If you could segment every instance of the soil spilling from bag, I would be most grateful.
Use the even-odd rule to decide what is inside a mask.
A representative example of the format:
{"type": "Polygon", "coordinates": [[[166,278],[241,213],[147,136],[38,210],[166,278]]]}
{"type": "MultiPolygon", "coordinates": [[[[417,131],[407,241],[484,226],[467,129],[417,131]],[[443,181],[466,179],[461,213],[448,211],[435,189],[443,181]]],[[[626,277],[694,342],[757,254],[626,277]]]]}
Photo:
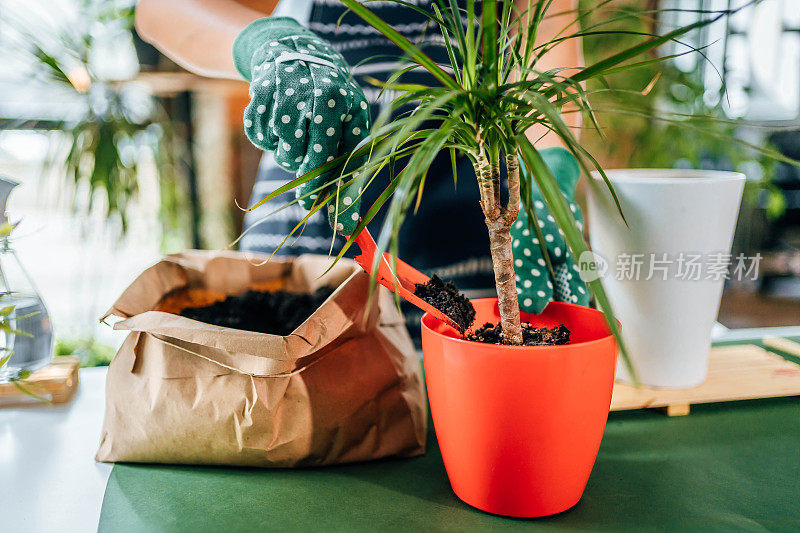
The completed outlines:
{"type": "Polygon", "coordinates": [[[295,293],[284,291],[269,292],[252,290],[236,296],[232,296],[203,307],[189,307],[179,311],[181,316],[213,325],[255,332],[285,336],[289,334],[307,319],[334,291],[332,287],[323,286],[311,294],[295,293]]]}
{"type": "Polygon", "coordinates": [[[459,292],[454,283],[450,281],[444,281],[434,274],[429,281],[423,284],[416,284],[414,294],[434,307],[452,319],[462,333],[470,327],[475,319],[475,310],[469,299],[459,292]]]}
{"type": "MultiPolygon", "coordinates": [[[[559,325],[549,329],[545,327],[538,328],[527,322],[521,324],[523,336],[523,346],[555,345],[569,344],[571,332],[565,325],[559,325]]],[[[506,342],[503,336],[501,324],[492,324],[488,322],[474,332],[463,336],[467,340],[477,342],[495,344],[511,344],[506,342]]]]}

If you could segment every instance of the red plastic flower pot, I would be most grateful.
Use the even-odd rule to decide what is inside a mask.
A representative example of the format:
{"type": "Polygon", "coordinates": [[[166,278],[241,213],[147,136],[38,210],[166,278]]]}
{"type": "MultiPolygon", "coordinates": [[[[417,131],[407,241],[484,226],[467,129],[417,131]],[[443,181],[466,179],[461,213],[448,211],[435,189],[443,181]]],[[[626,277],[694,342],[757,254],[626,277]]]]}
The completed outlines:
{"type": "MultiPolygon", "coordinates": [[[[502,346],[462,340],[456,330],[427,314],[422,319],[423,356],[428,393],[435,430],[450,483],[457,496],[469,505],[494,514],[518,517],[536,517],[559,513],[575,505],[582,496],[599,449],[611,401],[617,352],[617,345],[600,311],[576,305],[552,302],[540,315],[522,314],[522,319],[535,325],[550,327],[564,323],[571,331],[571,344],[554,346],[502,346]]],[[[497,299],[472,300],[477,314],[475,325],[499,321],[497,299]]]]}

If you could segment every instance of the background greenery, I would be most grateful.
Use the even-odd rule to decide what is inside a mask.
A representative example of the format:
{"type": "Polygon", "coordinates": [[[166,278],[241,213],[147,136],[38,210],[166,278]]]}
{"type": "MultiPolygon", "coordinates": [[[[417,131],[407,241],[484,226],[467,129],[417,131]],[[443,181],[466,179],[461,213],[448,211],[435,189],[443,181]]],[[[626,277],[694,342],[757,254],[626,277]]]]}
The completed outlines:
{"type": "MultiPolygon", "coordinates": [[[[745,173],[748,177],[744,201],[749,207],[762,206],[771,219],[780,216],[785,208],[784,195],[771,183],[775,175],[776,160],[729,140],[742,137],[745,121],[728,119],[721,104],[724,100],[724,93],[709,95],[703,81],[704,61],[698,60],[692,70],[682,72],[673,61],[658,62],[588,81],[587,89],[611,88],[611,92],[595,93],[593,100],[599,115],[604,137],[589,127],[580,138],[590,152],[598,156],[607,168],[679,168],[733,170],[745,173]],[[667,122],[654,118],[665,114],[686,115],[678,122],[667,122]],[[625,109],[627,112],[603,113],[603,108],[625,109]]],[[[634,45],[641,37],[630,32],[658,33],[658,17],[648,12],[659,9],[662,3],[657,0],[617,0],[597,10],[595,0],[580,0],[580,9],[589,14],[582,23],[584,27],[613,19],[606,27],[620,32],[584,37],[585,64],[591,64],[617,50],[634,45]]],[[[772,148],[762,134],[758,142],[764,149],[772,148]]]]}
{"type": "MultiPolygon", "coordinates": [[[[133,4],[129,1],[82,0],[80,24],[59,30],[22,20],[8,20],[20,37],[13,53],[29,59],[31,83],[45,86],[54,94],[66,94],[84,112],[57,122],[49,127],[64,134],[66,147],[55,145],[46,169],[55,167],[64,175],[66,188],[72,192],[75,210],[88,213],[98,207],[108,218],[119,218],[123,235],[127,231],[128,209],[138,196],[142,162],[150,163],[157,175],[160,202],[159,213],[163,225],[162,246],[169,250],[180,249],[186,245],[191,227],[186,179],[181,169],[187,148],[161,103],[140,85],[115,78],[114,68],[104,72],[102,65],[109,62],[95,59],[100,55],[124,54],[124,50],[109,50],[109,35],[129,34],[133,28],[133,4]]],[[[124,58],[119,55],[119,63],[131,59],[135,70],[135,58],[124,58]]]]}

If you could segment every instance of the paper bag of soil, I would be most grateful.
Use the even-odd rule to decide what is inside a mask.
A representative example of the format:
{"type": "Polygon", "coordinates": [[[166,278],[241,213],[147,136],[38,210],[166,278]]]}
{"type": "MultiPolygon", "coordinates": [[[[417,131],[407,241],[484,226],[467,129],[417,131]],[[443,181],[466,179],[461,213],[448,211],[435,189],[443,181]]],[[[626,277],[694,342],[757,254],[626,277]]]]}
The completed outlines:
{"type": "Polygon", "coordinates": [[[420,363],[391,296],[382,287],[368,307],[369,277],[352,262],[343,260],[321,277],[332,261],[322,256],[301,256],[292,260],[274,260],[257,267],[239,253],[188,252],[170,256],[143,272],[122,295],[107,314],[124,318],[113,327],[131,332],[109,367],[106,392],[106,413],[97,461],[292,467],[352,462],[391,456],[413,456],[424,452],[426,427],[426,405],[420,363]],[[214,326],[157,309],[166,296],[182,290],[224,295],[240,294],[254,287],[309,293],[324,285],[338,288],[306,321],[285,337],[214,326]]]}

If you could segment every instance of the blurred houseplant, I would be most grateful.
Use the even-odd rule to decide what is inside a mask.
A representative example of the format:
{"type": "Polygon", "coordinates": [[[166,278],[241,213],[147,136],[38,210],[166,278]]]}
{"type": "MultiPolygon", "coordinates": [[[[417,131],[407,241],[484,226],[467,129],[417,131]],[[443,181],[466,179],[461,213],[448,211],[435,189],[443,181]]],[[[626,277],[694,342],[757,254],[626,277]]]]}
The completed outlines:
{"type": "Polygon", "coordinates": [[[139,193],[143,160],[150,162],[157,175],[160,202],[159,213],[163,228],[162,247],[169,249],[183,248],[189,225],[184,179],[180,159],[185,150],[180,136],[176,134],[165,111],[154,97],[141,86],[118,79],[135,75],[137,68],[133,47],[126,51],[118,46],[120,39],[129,43],[133,19],[131,2],[110,2],[83,0],[78,24],[59,31],[17,21],[12,24],[20,34],[18,51],[30,57],[32,79],[55,93],[66,94],[84,111],[79,115],[56,122],[55,129],[64,133],[67,149],[55,149],[48,166],[61,169],[73,194],[73,203],[76,209],[88,213],[97,208],[107,217],[119,219],[123,234],[128,230],[129,214],[128,209],[139,193]]]}
{"type": "MultiPolygon", "coordinates": [[[[723,83],[714,83],[720,89],[708,89],[705,76],[722,77],[698,54],[679,65],[677,58],[611,74],[588,84],[590,90],[608,89],[595,94],[593,102],[602,118],[602,136],[589,128],[580,140],[608,168],[682,168],[735,171],[745,173],[748,177],[743,200],[745,212],[762,207],[767,217],[773,219],[782,216],[786,203],[782,190],[772,183],[776,171],[775,149],[764,139],[756,142],[757,149],[747,147],[730,139],[745,138],[742,131],[751,126],[742,120],[729,118],[724,110],[725,95],[723,83]],[[616,112],[602,113],[604,108],[611,108],[616,112]]],[[[595,9],[589,9],[597,3],[592,0],[581,0],[581,6],[588,12],[582,26],[587,27],[603,21],[611,21],[607,27],[618,31],[601,35],[586,35],[584,43],[585,56],[588,63],[601,59],[611,51],[631,45],[637,41],[639,33],[653,33],[660,23],[659,0],[649,0],[644,11],[639,0],[619,0],[595,9]]],[[[657,60],[658,49],[650,53],[657,60]]]]}
{"type": "MultiPolygon", "coordinates": [[[[73,13],[59,6],[66,21],[53,22],[31,16],[35,11],[18,10],[4,18],[2,28],[13,52],[18,74],[38,94],[66,104],[55,120],[20,123],[16,128],[44,128],[57,133],[50,136],[50,152],[42,169],[48,180],[57,179],[58,200],[66,199],[78,215],[82,241],[116,243],[127,236],[131,229],[154,228],[144,237],[166,251],[181,250],[187,245],[191,229],[184,157],[187,152],[185,140],[162,104],[144,85],[130,81],[138,72],[136,53],[131,43],[134,1],[76,0],[77,8],[73,13]],[[143,217],[142,213],[157,213],[158,219],[143,217]]],[[[110,349],[94,339],[95,310],[85,303],[87,332],[79,333],[81,339],[58,339],[56,355],[77,355],[84,366],[108,364],[110,349]]],[[[95,279],[102,268],[97,261],[88,261],[75,281],[75,290],[84,289],[81,279],[95,279]]]]}

